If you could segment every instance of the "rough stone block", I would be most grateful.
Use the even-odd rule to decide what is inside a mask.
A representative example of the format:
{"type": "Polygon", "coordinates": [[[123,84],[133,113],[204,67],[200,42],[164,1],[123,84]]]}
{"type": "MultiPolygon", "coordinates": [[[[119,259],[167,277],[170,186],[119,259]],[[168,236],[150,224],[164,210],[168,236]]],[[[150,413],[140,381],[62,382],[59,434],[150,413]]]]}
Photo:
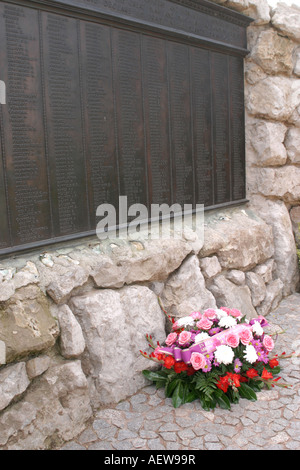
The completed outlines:
{"type": "Polygon", "coordinates": [[[212,293],[215,298],[218,307],[222,307],[235,308],[241,311],[243,315],[247,315],[248,318],[255,318],[257,315],[257,313],[253,306],[252,302],[250,289],[246,286],[238,286],[226,279],[224,275],[220,275],[215,277],[212,284],[208,285],[208,288],[212,293]]]}
{"type": "Polygon", "coordinates": [[[283,33],[292,39],[300,42],[300,9],[297,5],[287,6],[284,2],[280,2],[277,6],[272,12],[271,17],[272,24],[283,33]]]}
{"type": "Polygon", "coordinates": [[[27,375],[26,370],[26,366],[25,362],[21,362],[13,365],[9,365],[0,371],[0,411],[6,408],[11,402],[14,399],[21,395],[27,388],[30,382],[27,375]]]}
{"type": "Polygon", "coordinates": [[[1,304],[0,309],[0,339],[6,343],[6,348],[7,362],[11,362],[27,356],[33,353],[41,352],[53,346],[59,333],[59,329],[57,323],[50,312],[48,299],[46,297],[36,285],[31,285],[17,290],[11,299],[1,304]]]}
{"type": "Polygon", "coordinates": [[[50,362],[50,357],[46,356],[47,355],[42,355],[29,360],[26,364],[26,368],[27,374],[30,380],[41,375],[49,368],[50,362]]]}
{"type": "Polygon", "coordinates": [[[60,328],[60,346],[62,355],[66,358],[75,358],[81,355],[85,348],[85,342],[81,328],[78,322],[70,309],[66,304],[58,308],[58,317],[60,328]]]}
{"type": "Polygon", "coordinates": [[[145,335],[150,334],[158,341],[163,342],[165,338],[165,317],[160,308],[156,295],[149,288],[142,286],[129,286],[118,290],[104,289],[80,296],[73,297],[70,302],[70,307],[82,327],[86,343],[86,349],[83,360],[83,368],[88,371],[90,389],[93,402],[95,406],[105,403],[117,402],[134,393],[147,383],[140,371],[146,368],[153,367],[154,363],[140,356],[139,349],[148,348],[145,335]]]}
{"type": "Polygon", "coordinates": [[[180,317],[188,315],[194,311],[200,311],[204,309],[216,307],[215,299],[206,287],[204,278],[201,272],[197,256],[193,255],[186,260],[185,260],[179,270],[171,275],[165,284],[165,287],[161,296],[164,306],[168,313],[176,317],[180,317]]]}
{"type": "Polygon", "coordinates": [[[69,361],[64,363],[54,364],[41,376],[37,378],[28,390],[23,400],[11,406],[2,413],[0,424],[0,445],[9,450],[38,450],[51,449],[73,438],[85,429],[87,420],[92,416],[87,379],[82,371],[80,361],[69,361]],[[15,437],[19,432],[17,442],[15,437]]]}
{"type": "Polygon", "coordinates": [[[295,240],[293,234],[292,226],[289,213],[283,201],[268,200],[258,196],[256,196],[251,199],[251,205],[260,215],[272,228],[274,236],[274,242],[275,248],[274,259],[276,263],[276,276],[284,282],[283,293],[284,296],[291,294],[295,291],[299,281],[298,259],[297,258],[295,240]]]}
{"type": "Polygon", "coordinates": [[[200,260],[200,264],[201,270],[205,278],[210,278],[215,276],[221,272],[222,270],[221,266],[216,256],[211,256],[213,257],[208,257],[201,259],[200,260]]]}
{"type": "Polygon", "coordinates": [[[262,278],[257,274],[253,272],[250,272],[246,273],[246,282],[251,292],[252,303],[254,307],[256,307],[264,300],[266,293],[266,287],[264,282],[262,278]]]}

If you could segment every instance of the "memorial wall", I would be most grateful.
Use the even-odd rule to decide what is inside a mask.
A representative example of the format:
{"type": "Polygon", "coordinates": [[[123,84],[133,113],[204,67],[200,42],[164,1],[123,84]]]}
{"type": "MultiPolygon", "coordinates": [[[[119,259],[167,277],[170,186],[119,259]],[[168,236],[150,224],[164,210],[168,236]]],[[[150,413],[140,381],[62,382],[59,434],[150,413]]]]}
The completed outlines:
{"type": "Polygon", "coordinates": [[[104,203],[111,203],[117,208],[119,195],[128,196],[128,204],[141,203],[149,207],[152,203],[204,204],[206,208],[245,200],[243,58],[246,53],[246,27],[251,19],[205,1],[64,0],[58,1],[9,1],[0,1],[0,79],[7,84],[7,104],[0,109],[1,155],[0,178],[0,255],[11,252],[95,233],[97,206],[104,203]]]}

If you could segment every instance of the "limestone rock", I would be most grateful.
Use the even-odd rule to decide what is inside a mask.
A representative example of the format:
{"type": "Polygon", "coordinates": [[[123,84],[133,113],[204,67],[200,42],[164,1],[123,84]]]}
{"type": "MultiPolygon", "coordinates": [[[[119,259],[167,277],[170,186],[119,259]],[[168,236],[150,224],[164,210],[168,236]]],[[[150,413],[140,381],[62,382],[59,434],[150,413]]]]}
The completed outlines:
{"type": "Polygon", "coordinates": [[[7,409],[2,414],[0,422],[0,446],[5,445],[10,437],[16,435],[19,431],[21,434],[23,430],[33,422],[36,417],[37,412],[36,408],[32,405],[24,401],[20,401],[7,409]]]}
{"type": "Polygon", "coordinates": [[[222,306],[230,308],[235,308],[241,311],[243,315],[247,315],[248,318],[253,318],[257,316],[256,310],[254,308],[252,304],[251,295],[250,289],[246,286],[238,286],[226,279],[224,275],[219,275],[213,279],[213,283],[207,286],[212,293],[216,300],[217,306],[220,307],[222,306]]]}
{"type": "Polygon", "coordinates": [[[289,120],[300,103],[300,84],[298,79],[279,76],[270,76],[260,81],[248,89],[245,96],[246,106],[250,114],[273,120],[285,121],[289,120]]]}
{"type": "Polygon", "coordinates": [[[126,284],[132,284],[136,282],[151,281],[162,282],[167,278],[169,274],[176,270],[181,264],[188,254],[193,252],[192,245],[181,239],[173,239],[167,240],[161,239],[153,241],[145,241],[145,250],[123,255],[122,253],[114,255],[114,262],[123,270],[126,284]]]}
{"type": "Polygon", "coordinates": [[[254,272],[255,273],[261,277],[264,282],[264,283],[268,283],[272,281],[273,277],[272,272],[273,274],[274,264],[275,264],[273,259],[269,259],[271,260],[268,260],[264,263],[259,265],[253,270],[254,272]]]}
{"type": "Polygon", "coordinates": [[[254,307],[256,307],[264,300],[266,293],[266,287],[264,282],[262,278],[257,274],[253,272],[250,272],[246,273],[246,282],[251,292],[252,303],[254,307]]]}
{"type": "Polygon", "coordinates": [[[179,270],[171,275],[165,284],[161,297],[164,307],[168,313],[176,317],[176,318],[188,315],[194,311],[200,311],[208,308],[212,308],[216,307],[215,299],[211,293],[206,288],[204,278],[200,270],[198,258],[194,255],[193,255],[186,260],[185,260],[179,270]]]}
{"type": "Polygon", "coordinates": [[[75,358],[81,355],[85,348],[85,342],[81,328],[78,322],[70,309],[67,305],[62,305],[58,310],[58,318],[60,326],[60,346],[62,355],[66,358],[75,358]]]}
{"type": "Polygon", "coordinates": [[[34,263],[29,261],[28,260],[25,267],[21,269],[14,275],[13,280],[15,288],[16,289],[20,289],[18,288],[24,287],[30,284],[37,284],[39,281],[39,274],[37,269],[34,263]]]}
{"type": "Polygon", "coordinates": [[[15,291],[15,286],[13,281],[9,280],[1,282],[0,283],[0,302],[4,302],[8,300],[14,295],[15,291]]]}
{"type": "Polygon", "coordinates": [[[251,172],[248,173],[248,181],[249,189],[252,194],[259,194],[266,197],[275,197],[282,200],[287,203],[295,205],[300,203],[300,168],[295,166],[286,166],[278,168],[251,168],[251,172]]]}
{"type": "Polygon", "coordinates": [[[288,6],[284,3],[278,3],[276,8],[273,11],[271,16],[272,16],[271,20],[273,25],[283,33],[289,37],[297,41],[300,41],[300,8],[295,5],[288,6]]]}
{"type": "Polygon", "coordinates": [[[4,302],[10,299],[14,294],[16,290],[31,284],[37,284],[39,281],[39,275],[36,267],[34,263],[30,261],[28,261],[25,266],[18,271],[14,268],[7,269],[2,271],[0,281],[0,301],[4,302]],[[4,277],[2,273],[7,272],[4,277]]]}
{"type": "Polygon", "coordinates": [[[292,208],[290,212],[290,216],[292,224],[293,231],[296,243],[298,248],[300,248],[300,206],[296,206],[292,208]]]}
{"type": "Polygon", "coordinates": [[[52,268],[47,267],[40,263],[37,266],[43,283],[46,287],[47,294],[58,304],[61,304],[67,301],[74,289],[84,285],[88,281],[89,275],[85,268],[73,263],[65,258],[61,257],[54,257],[53,255],[54,264],[52,268]]]}
{"type": "Polygon", "coordinates": [[[300,77],[300,47],[299,47],[295,50],[294,57],[294,68],[293,73],[299,77],[300,77]]]}
{"type": "Polygon", "coordinates": [[[94,281],[97,287],[106,288],[120,288],[126,284],[129,285],[139,282],[163,282],[168,276],[171,273],[179,267],[187,255],[195,251],[198,252],[203,243],[193,231],[193,240],[189,234],[189,240],[183,239],[161,239],[153,241],[149,240],[143,240],[122,245],[121,243],[114,248],[109,256],[101,254],[90,254],[80,260],[81,264],[85,265],[87,270],[94,281]]]}
{"type": "Polygon", "coordinates": [[[231,8],[237,11],[239,11],[241,12],[249,7],[249,1],[247,0],[227,0],[226,5],[226,7],[231,8]]]}
{"type": "MultiPolygon", "coordinates": [[[[97,287],[107,288],[111,287],[114,288],[118,288],[122,287],[125,283],[125,274],[124,269],[112,261],[112,259],[107,256],[97,256],[99,257],[94,256],[96,262],[91,265],[91,275],[97,287]]],[[[88,262],[91,263],[91,259],[89,256],[88,262]]]]}
{"type": "Polygon", "coordinates": [[[273,255],[274,251],[272,228],[264,223],[259,219],[255,220],[245,216],[240,218],[238,226],[233,223],[230,229],[232,232],[227,234],[228,238],[227,244],[219,250],[218,255],[219,262],[223,268],[232,269],[244,270],[253,268],[256,265],[265,261],[273,255]]]}
{"type": "Polygon", "coordinates": [[[45,355],[42,355],[29,360],[26,364],[26,368],[27,374],[30,380],[37,377],[41,375],[49,368],[50,362],[50,357],[45,355]]]}
{"type": "Polygon", "coordinates": [[[25,398],[20,402],[11,406],[3,413],[0,423],[0,444],[9,450],[40,450],[49,449],[73,438],[85,429],[87,420],[92,416],[92,411],[89,397],[87,380],[82,371],[80,361],[69,361],[58,364],[52,364],[46,372],[35,380],[27,391],[25,398]]]}
{"type": "Polygon", "coordinates": [[[251,199],[251,205],[272,228],[274,236],[274,242],[275,248],[274,259],[276,263],[276,276],[284,282],[283,291],[283,295],[285,296],[294,292],[299,281],[299,273],[295,242],[293,234],[291,222],[288,211],[284,203],[280,201],[267,200],[258,196],[256,196],[251,199]]]}
{"type": "Polygon", "coordinates": [[[223,234],[221,230],[219,230],[215,223],[211,226],[206,224],[204,234],[204,247],[200,250],[199,255],[200,258],[209,256],[218,252],[220,248],[224,247],[226,243],[226,239],[223,234]]]}
{"type": "Polygon", "coordinates": [[[245,10],[242,13],[249,16],[255,20],[255,24],[258,25],[268,24],[270,20],[270,8],[267,0],[248,0],[249,8],[245,10]]]}
{"type": "Polygon", "coordinates": [[[260,67],[249,58],[245,61],[245,78],[248,84],[253,85],[258,82],[266,78],[267,74],[265,73],[261,67],[260,67]]]}
{"type": "Polygon", "coordinates": [[[299,164],[300,162],[300,128],[296,127],[293,127],[288,130],[285,141],[285,146],[287,150],[287,154],[291,163],[295,164],[299,164]]]}
{"type": "Polygon", "coordinates": [[[213,257],[208,257],[200,259],[200,264],[201,270],[205,278],[210,278],[215,276],[220,273],[222,269],[219,262],[217,257],[215,256],[211,256],[213,257]]]}
{"type": "Polygon", "coordinates": [[[0,339],[6,343],[7,360],[8,362],[25,357],[33,353],[41,352],[49,348],[54,345],[59,332],[57,323],[50,313],[48,300],[38,287],[39,286],[31,285],[18,290],[11,299],[0,306],[0,339]]]}
{"type": "Polygon", "coordinates": [[[287,152],[283,143],[287,129],[285,125],[281,123],[268,122],[266,120],[256,120],[248,122],[248,125],[246,131],[246,136],[248,161],[250,157],[251,163],[260,166],[266,166],[270,165],[275,166],[285,164],[287,159],[287,152]]]}
{"type": "Polygon", "coordinates": [[[288,39],[279,34],[273,29],[268,29],[260,32],[255,45],[254,46],[251,51],[251,59],[255,62],[268,74],[278,74],[282,73],[291,74],[293,70],[293,56],[294,44],[288,39]]]}
{"type": "Polygon", "coordinates": [[[95,408],[101,404],[117,402],[134,393],[146,384],[146,380],[142,376],[141,371],[146,368],[153,367],[153,363],[140,356],[139,349],[147,350],[146,333],[150,334],[158,341],[163,342],[165,338],[165,316],[160,309],[156,295],[149,288],[142,286],[128,286],[118,290],[104,289],[80,296],[73,297],[70,302],[70,307],[82,327],[86,343],[86,350],[83,356],[83,368],[87,371],[92,399],[95,408]]]}
{"type": "Polygon", "coordinates": [[[21,395],[27,388],[30,382],[27,375],[26,370],[26,366],[25,362],[21,362],[16,364],[10,365],[6,367],[0,371],[0,411],[6,408],[11,402],[14,399],[21,395]]]}
{"type": "Polygon", "coordinates": [[[0,341],[0,365],[6,364],[6,346],[4,342],[2,341],[0,341]]]}
{"type": "Polygon", "coordinates": [[[275,280],[270,282],[266,287],[266,295],[264,300],[261,305],[257,307],[257,311],[260,315],[265,316],[271,311],[277,308],[283,296],[283,292],[284,284],[279,278],[275,280]]]}
{"type": "Polygon", "coordinates": [[[234,209],[214,212],[207,214],[205,220],[204,241],[204,245],[199,253],[199,257],[206,257],[212,254],[216,254],[222,268],[229,269],[245,270],[254,268],[256,265],[265,261],[273,255],[274,249],[272,230],[267,224],[252,212],[244,209],[234,209]]]}
{"type": "Polygon", "coordinates": [[[226,278],[230,281],[239,286],[245,284],[245,274],[243,271],[235,270],[231,270],[226,274],[226,278]]]}

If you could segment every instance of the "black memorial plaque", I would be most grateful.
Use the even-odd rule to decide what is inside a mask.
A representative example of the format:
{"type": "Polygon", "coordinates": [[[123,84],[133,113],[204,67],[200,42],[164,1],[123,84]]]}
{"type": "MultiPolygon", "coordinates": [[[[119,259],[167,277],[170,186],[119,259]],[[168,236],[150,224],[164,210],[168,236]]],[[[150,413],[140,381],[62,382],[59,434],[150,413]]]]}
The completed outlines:
{"type": "Polygon", "coordinates": [[[96,233],[96,209],[100,204],[111,203],[118,209],[119,196],[128,196],[128,206],[135,203],[150,204],[205,204],[206,209],[245,202],[244,98],[243,81],[243,59],[246,54],[246,28],[251,19],[205,0],[0,0],[0,79],[6,83],[6,105],[0,105],[0,255],[96,233]]]}
{"type": "Polygon", "coordinates": [[[172,178],[171,168],[170,147],[169,124],[168,87],[168,73],[166,55],[166,42],[161,39],[148,36],[143,36],[142,52],[143,64],[144,111],[146,116],[148,116],[148,125],[145,129],[146,154],[148,171],[149,191],[149,200],[151,204],[160,204],[164,201],[171,201],[173,192],[171,182],[172,178]],[[156,157],[160,154],[160,158],[156,157]]]}
{"type": "MultiPolygon", "coordinates": [[[[39,31],[39,15],[38,11],[7,4],[0,4],[1,69],[2,75],[7,86],[7,105],[1,106],[1,124],[2,166],[5,170],[5,188],[7,203],[8,223],[1,230],[1,239],[9,226],[10,236],[5,241],[10,245],[20,245],[32,242],[37,242],[51,237],[50,218],[50,205],[48,189],[47,167],[43,120],[43,110],[39,31]]],[[[1,224],[6,223],[5,219],[1,219],[1,224]]]]}

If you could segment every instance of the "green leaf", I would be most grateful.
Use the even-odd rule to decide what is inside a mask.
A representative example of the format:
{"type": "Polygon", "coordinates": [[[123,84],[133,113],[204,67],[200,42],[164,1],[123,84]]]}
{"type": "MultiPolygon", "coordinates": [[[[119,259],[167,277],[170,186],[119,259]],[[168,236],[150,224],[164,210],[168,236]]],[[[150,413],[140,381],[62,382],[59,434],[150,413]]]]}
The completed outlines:
{"type": "Polygon", "coordinates": [[[143,370],[142,372],[145,377],[149,380],[155,382],[157,381],[162,382],[163,380],[164,384],[167,380],[167,376],[165,372],[163,371],[155,371],[143,370]]]}
{"type": "Polygon", "coordinates": [[[231,408],[230,401],[229,399],[224,392],[220,389],[219,389],[215,391],[213,395],[221,408],[224,409],[230,410],[231,408]]]}
{"type": "Polygon", "coordinates": [[[255,392],[260,392],[264,385],[264,382],[260,380],[254,379],[249,379],[248,384],[255,392]]]}
{"type": "Polygon", "coordinates": [[[190,392],[189,390],[185,399],[185,403],[189,403],[198,399],[198,396],[195,390],[190,390],[190,392]]]}
{"type": "Polygon", "coordinates": [[[176,380],[172,380],[170,383],[166,384],[165,389],[165,393],[166,397],[170,398],[171,397],[180,380],[178,379],[174,379],[176,380]]]}
{"type": "Polygon", "coordinates": [[[182,381],[179,381],[173,393],[172,400],[172,401],[174,408],[177,408],[183,404],[184,391],[183,390],[183,385],[182,381]]]}
{"type": "Polygon", "coordinates": [[[239,389],[239,393],[242,398],[245,398],[252,401],[256,401],[257,399],[257,397],[254,391],[250,386],[245,383],[241,383],[239,389]]]}
{"type": "Polygon", "coordinates": [[[278,375],[279,374],[281,370],[280,366],[275,366],[273,369],[268,367],[267,366],[267,370],[269,370],[273,375],[274,376],[278,375]]]}

